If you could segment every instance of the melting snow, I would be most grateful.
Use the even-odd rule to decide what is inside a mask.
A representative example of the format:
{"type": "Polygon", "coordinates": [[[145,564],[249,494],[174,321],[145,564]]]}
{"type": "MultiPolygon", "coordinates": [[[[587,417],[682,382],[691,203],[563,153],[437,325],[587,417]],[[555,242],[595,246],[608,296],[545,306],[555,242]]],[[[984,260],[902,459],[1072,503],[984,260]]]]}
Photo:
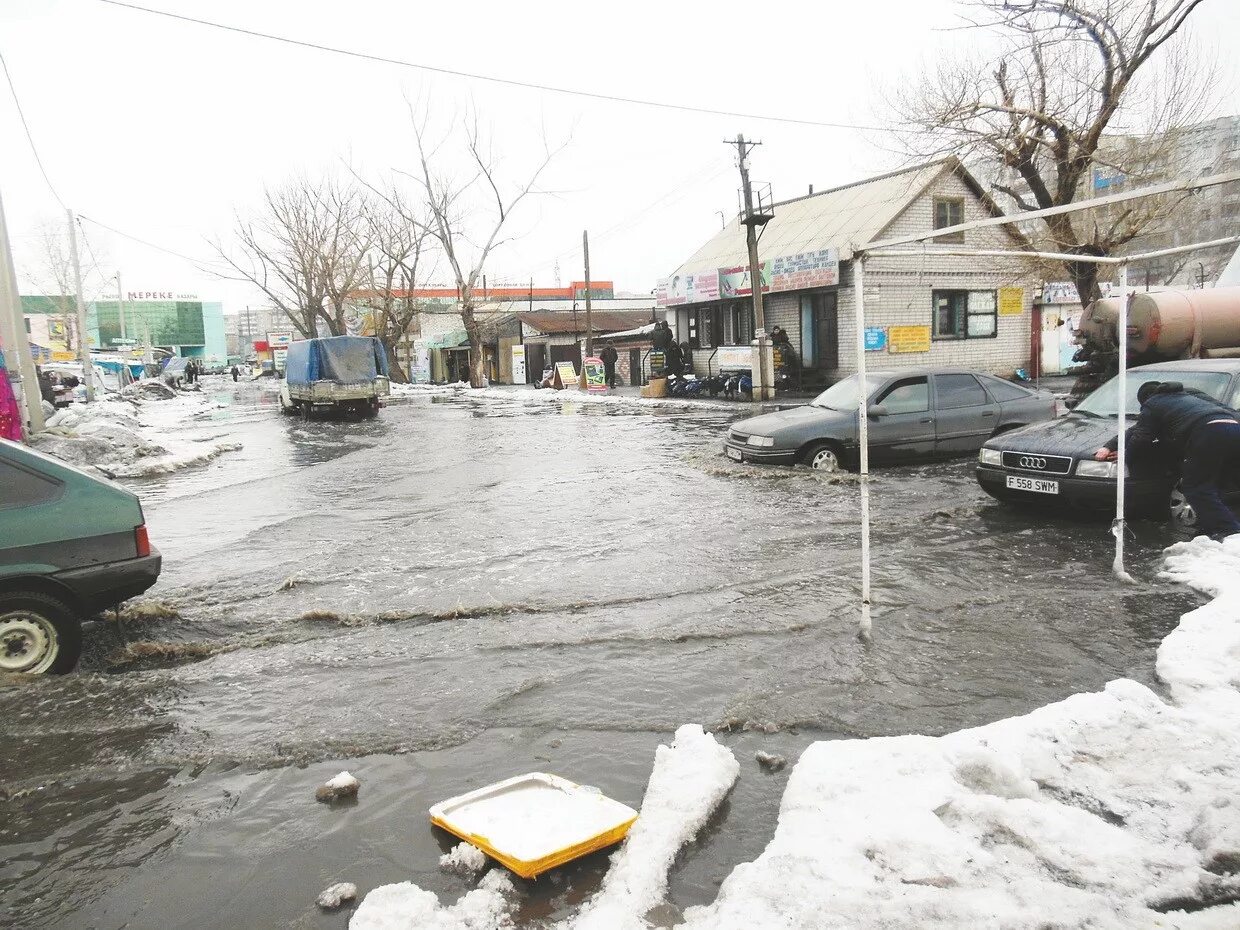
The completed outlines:
{"type": "Polygon", "coordinates": [[[441,856],[439,862],[441,868],[449,871],[453,871],[466,875],[472,875],[482,870],[487,864],[486,854],[479,848],[467,842],[461,842],[448,853],[441,856]]]}

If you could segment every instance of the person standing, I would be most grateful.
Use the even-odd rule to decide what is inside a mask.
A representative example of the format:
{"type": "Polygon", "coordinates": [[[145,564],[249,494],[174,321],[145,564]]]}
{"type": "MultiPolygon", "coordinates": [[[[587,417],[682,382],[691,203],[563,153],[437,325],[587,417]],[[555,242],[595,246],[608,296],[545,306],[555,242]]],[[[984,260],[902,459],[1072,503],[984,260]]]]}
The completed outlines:
{"type": "MultiPolygon", "coordinates": [[[[1218,541],[1240,532],[1240,522],[1220,494],[1219,481],[1225,473],[1235,474],[1240,466],[1240,418],[1235,411],[1202,392],[1184,388],[1181,383],[1149,381],[1142,384],[1136,395],[1141,408],[1137,420],[1127,433],[1129,448],[1135,461],[1157,455],[1155,443],[1171,447],[1182,462],[1180,471],[1184,496],[1196,512],[1198,532],[1218,541]]],[[[1094,459],[1113,462],[1117,457],[1118,436],[1095,452],[1094,459]]]]}
{"type": "Polygon", "coordinates": [[[234,383],[238,382],[240,373],[239,369],[236,365],[232,365],[230,372],[234,383]]]}
{"type": "Polygon", "coordinates": [[[618,355],[617,351],[613,345],[607,344],[599,355],[604,365],[606,383],[609,389],[614,389],[616,386],[616,366],[618,359],[618,355]]]}

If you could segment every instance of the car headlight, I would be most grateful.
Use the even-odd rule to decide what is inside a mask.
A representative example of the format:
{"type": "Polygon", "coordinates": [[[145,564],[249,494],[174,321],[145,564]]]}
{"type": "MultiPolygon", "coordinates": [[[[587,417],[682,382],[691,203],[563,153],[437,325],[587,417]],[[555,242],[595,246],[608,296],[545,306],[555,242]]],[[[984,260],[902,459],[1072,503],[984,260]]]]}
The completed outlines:
{"type": "Polygon", "coordinates": [[[747,440],[747,444],[751,446],[764,447],[770,447],[774,445],[774,437],[753,435],[750,435],[747,440]]]}
{"type": "Polygon", "coordinates": [[[979,452],[979,464],[1002,466],[1002,454],[1000,450],[983,448],[979,452]]]}
{"type": "Polygon", "coordinates": [[[1099,461],[1091,459],[1083,459],[1078,462],[1075,472],[1076,476],[1115,479],[1118,473],[1117,462],[1111,461],[1099,461]]]}

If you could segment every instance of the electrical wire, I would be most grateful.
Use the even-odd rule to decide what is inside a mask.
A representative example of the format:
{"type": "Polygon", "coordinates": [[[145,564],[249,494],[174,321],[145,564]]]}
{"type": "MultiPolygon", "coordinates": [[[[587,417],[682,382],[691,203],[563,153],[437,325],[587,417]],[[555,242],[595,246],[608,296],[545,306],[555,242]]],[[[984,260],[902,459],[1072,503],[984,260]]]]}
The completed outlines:
{"type": "Polygon", "coordinates": [[[124,232],[83,214],[78,214],[78,219],[87,221],[101,228],[121,237],[155,250],[178,258],[195,266],[206,273],[218,276],[227,277],[220,272],[209,267],[212,263],[199,260],[124,232]]]}
{"type": "Polygon", "coordinates": [[[63,209],[68,208],[51,181],[36,145],[5,59],[2,52],[0,52],[0,65],[3,69],[16,108],[32,153],[47,186],[56,200],[63,209]]]}
{"type": "Polygon", "coordinates": [[[888,132],[895,131],[888,127],[832,122],[731,111],[579,90],[439,67],[333,46],[301,40],[142,6],[122,0],[97,0],[104,4],[258,38],[368,61],[472,80],[481,81],[544,92],[667,110],[815,127],[888,132]]]}

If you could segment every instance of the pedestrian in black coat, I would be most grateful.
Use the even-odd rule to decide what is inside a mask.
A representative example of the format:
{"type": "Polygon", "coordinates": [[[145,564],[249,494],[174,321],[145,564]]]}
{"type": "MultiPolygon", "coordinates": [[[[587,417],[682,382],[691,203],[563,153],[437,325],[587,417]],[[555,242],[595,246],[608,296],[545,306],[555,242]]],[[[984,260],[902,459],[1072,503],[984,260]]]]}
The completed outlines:
{"type": "MultiPolygon", "coordinates": [[[[1199,532],[1218,540],[1240,532],[1240,522],[1221,497],[1218,485],[1224,473],[1234,473],[1240,464],[1240,418],[1235,411],[1200,391],[1185,389],[1181,383],[1149,381],[1141,385],[1136,396],[1142,408],[1136,422],[1128,431],[1127,440],[1134,459],[1153,454],[1155,443],[1167,443],[1182,460],[1181,471],[1183,493],[1197,515],[1199,532]]],[[[1102,461],[1116,459],[1117,437],[1095,452],[1095,458],[1102,461]]]]}

